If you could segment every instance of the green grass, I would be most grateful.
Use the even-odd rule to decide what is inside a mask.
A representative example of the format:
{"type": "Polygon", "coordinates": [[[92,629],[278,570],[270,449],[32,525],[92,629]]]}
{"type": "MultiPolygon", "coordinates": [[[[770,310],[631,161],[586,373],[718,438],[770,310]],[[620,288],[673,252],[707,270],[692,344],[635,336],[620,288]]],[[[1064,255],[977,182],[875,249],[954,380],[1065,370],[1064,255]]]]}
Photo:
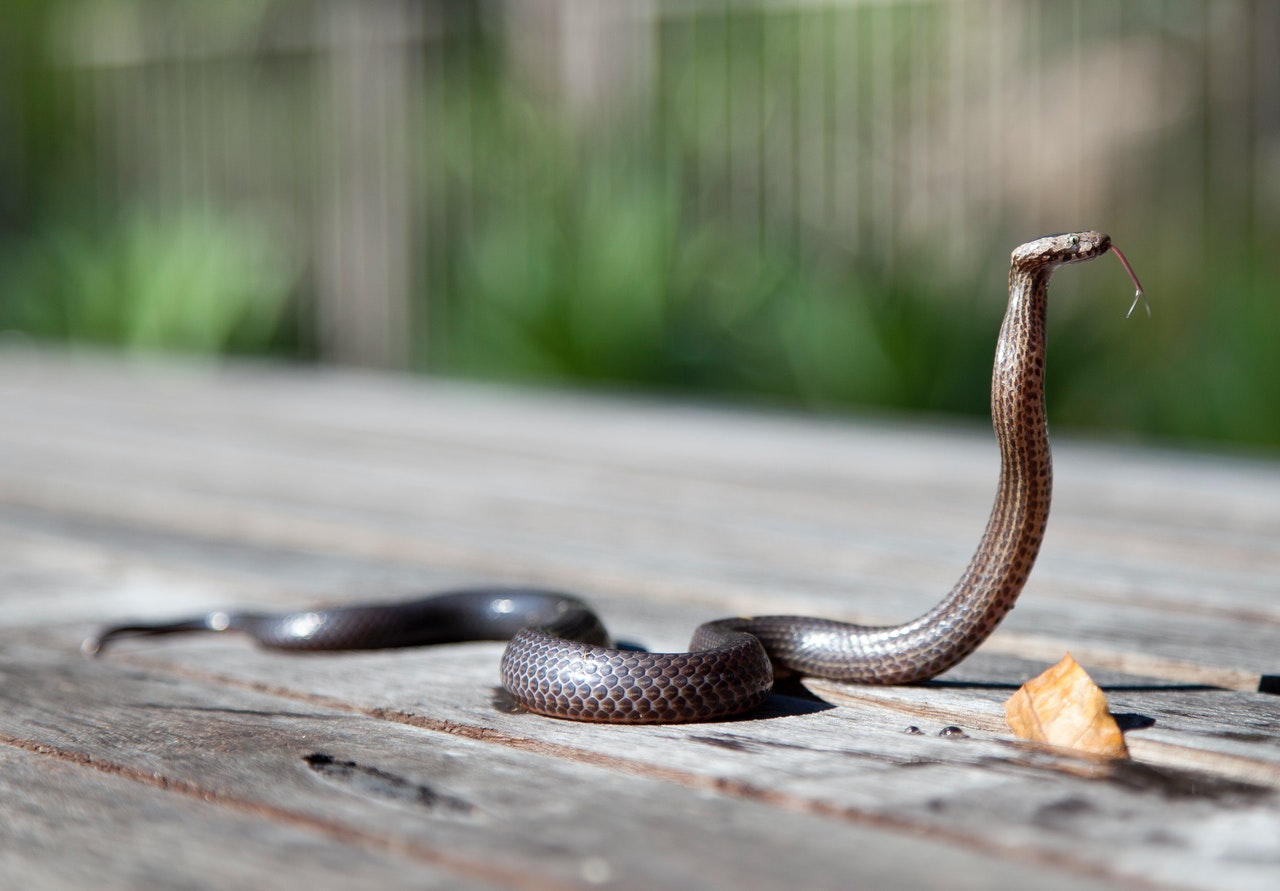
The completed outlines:
{"type": "Polygon", "coordinates": [[[197,209],[168,213],[133,213],[106,228],[55,222],[9,252],[0,263],[0,326],[21,330],[41,338],[119,347],[131,351],[176,351],[206,355],[233,352],[262,352],[278,337],[280,321],[297,281],[296,263],[259,221],[197,209]]]}

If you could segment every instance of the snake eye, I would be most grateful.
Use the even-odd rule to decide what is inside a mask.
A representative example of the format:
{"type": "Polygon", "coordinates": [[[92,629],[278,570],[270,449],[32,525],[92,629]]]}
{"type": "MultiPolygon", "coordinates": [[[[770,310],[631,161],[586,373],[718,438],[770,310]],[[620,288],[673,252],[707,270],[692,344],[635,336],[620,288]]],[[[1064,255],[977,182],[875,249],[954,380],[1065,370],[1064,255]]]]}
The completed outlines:
{"type": "Polygon", "coordinates": [[[1068,240],[1071,246],[1075,246],[1079,245],[1080,241],[1080,237],[1077,235],[1071,235],[1068,240]]]}

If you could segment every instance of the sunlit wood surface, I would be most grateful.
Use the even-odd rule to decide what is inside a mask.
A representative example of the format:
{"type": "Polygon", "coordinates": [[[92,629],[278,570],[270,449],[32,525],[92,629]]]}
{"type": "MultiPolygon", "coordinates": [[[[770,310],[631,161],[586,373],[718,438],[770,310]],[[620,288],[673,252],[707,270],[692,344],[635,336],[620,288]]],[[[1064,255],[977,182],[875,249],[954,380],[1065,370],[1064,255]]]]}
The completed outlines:
{"type": "Polygon", "coordinates": [[[980,426],[851,420],[250,365],[203,366],[0,353],[0,886],[7,888],[482,888],[1277,888],[1280,866],[1280,478],[1277,464],[1056,440],[1057,491],[1045,549],[1018,608],[976,656],[931,685],[881,689],[810,681],[742,720],[675,727],[589,727],[511,711],[497,692],[498,642],[368,654],[286,656],[218,636],[127,642],[95,661],[79,655],[79,642],[102,621],[177,617],[222,608],[282,609],[404,596],[472,582],[525,582],[577,591],[596,603],[617,637],[655,649],[681,649],[698,622],[727,614],[792,611],[865,621],[898,621],[928,608],[963,569],[989,510],[998,460],[992,436],[980,426]],[[1097,763],[1017,742],[1003,723],[1003,700],[1068,650],[1104,686],[1134,758],[1126,764],[1097,763]]]}

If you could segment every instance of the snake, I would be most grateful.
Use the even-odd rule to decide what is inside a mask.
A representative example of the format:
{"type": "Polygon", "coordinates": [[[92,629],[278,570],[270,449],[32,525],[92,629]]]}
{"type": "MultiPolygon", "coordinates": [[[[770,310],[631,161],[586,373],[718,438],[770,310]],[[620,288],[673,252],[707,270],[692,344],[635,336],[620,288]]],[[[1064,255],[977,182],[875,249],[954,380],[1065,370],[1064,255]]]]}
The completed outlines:
{"type": "Polygon", "coordinates": [[[796,675],[875,685],[901,685],[926,681],[958,664],[984,642],[1015,604],[1028,579],[1044,538],[1052,493],[1052,465],[1044,398],[1047,288],[1055,269],[1115,252],[1136,287],[1135,305],[1144,293],[1127,260],[1105,233],[1085,231],[1040,237],[1013,250],[1008,281],[1008,303],[996,345],[991,386],[991,415],[1001,459],[994,505],[974,555],[951,591],[923,615],[899,625],[871,626],[805,616],[765,616],[719,619],[697,627],[686,653],[654,653],[614,647],[602,622],[587,604],[572,594],[535,588],[501,587],[468,588],[403,602],[359,604],[286,613],[217,612],[171,623],[110,625],[83,643],[82,650],[91,656],[118,639],[193,631],[242,631],[265,647],[282,650],[317,651],[397,648],[473,640],[508,640],[499,668],[502,685],[518,705],[541,715],[578,721],[641,724],[721,720],[750,711],[767,700],[776,676],[796,675]]]}

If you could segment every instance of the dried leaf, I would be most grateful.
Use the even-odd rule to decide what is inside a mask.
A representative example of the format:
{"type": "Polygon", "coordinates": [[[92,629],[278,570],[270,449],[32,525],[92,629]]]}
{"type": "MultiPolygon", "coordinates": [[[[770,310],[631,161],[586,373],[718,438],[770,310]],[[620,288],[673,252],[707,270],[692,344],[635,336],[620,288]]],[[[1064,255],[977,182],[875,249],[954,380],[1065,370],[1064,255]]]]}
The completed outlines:
{"type": "Polygon", "coordinates": [[[1016,735],[1021,738],[1117,758],[1127,757],[1128,753],[1122,733],[1109,711],[1106,696],[1068,653],[1059,663],[1019,688],[1005,704],[1006,722],[1016,735]]]}

